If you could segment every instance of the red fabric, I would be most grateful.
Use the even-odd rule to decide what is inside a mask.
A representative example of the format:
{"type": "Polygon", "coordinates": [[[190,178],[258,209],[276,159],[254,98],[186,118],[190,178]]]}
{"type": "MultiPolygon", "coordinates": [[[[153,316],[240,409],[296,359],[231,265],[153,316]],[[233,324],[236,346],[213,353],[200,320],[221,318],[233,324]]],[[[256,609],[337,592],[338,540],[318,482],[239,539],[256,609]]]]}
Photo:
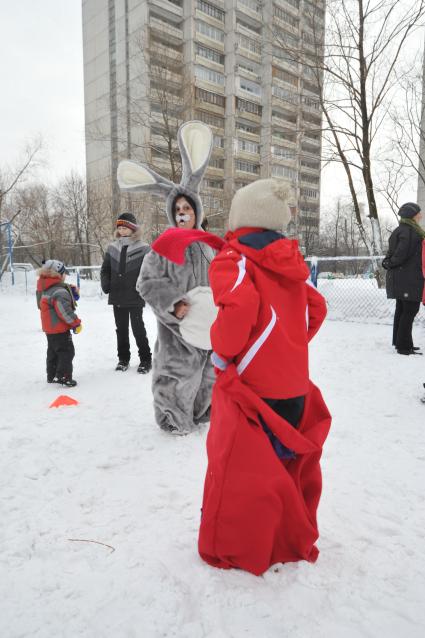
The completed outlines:
{"type": "Polygon", "coordinates": [[[39,305],[41,316],[42,330],[48,334],[57,334],[66,332],[71,329],[77,327],[82,321],[78,318],[70,324],[65,320],[55,299],[48,295],[44,296],[43,293],[57,284],[61,283],[61,277],[46,277],[40,276],[37,282],[37,294],[40,298],[39,305]]]}
{"type": "Polygon", "coordinates": [[[319,390],[310,382],[305,405],[304,414],[298,430],[277,415],[243,383],[232,363],[224,372],[220,373],[213,390],[211,424],[207,440],[208,466],[206,475],[198,549],[201,556],[210,565],[223,568],[241,568],[259,576],[274,563],[304,560],[314,562],[319,554],[315,544],[318,537],[316,513],[321,491],[321,474],[319,462],[323,445],[329,429],[331,418],[319,390]],[[280,462],[258,420],[258,413],[284,445],[296,452],[296,459],[280,462]]]}
{"type": "Polygon", "coordinates": [[[185,259],[185,250],[192,243],[200,241],[206,243],[216,250],[221,250],[225,243],[223,239],[215,235],[201,230],[193,229],[169,228],[160,235],[152,244],[152,249],[160,255],[177,264],[183,264],[185,259]]]}
{"type": "Polygon", "coordinates": [[[241,229],[227,235],[228,243],[212,262],[209,271],[210,282],[218,312],[217,318],[211,329],[211,340],[213,349],[222,359],[243,365],[253,352],[258,349],[250,362],[241,373],[242,380],[260,397],[285,399],[307,394],[309,385],[308,360],[308,342],[318,330],[326,315],[326,302],[317,290],[306,282],[309,276],[309,270],[299,250],[297,240],[280,239],[259,250],[240,244],[237,238],[256,229],[241,229]],[[244,264],[242,256],[247,257],[244,264]]]}
{"type": "MultiPolygon", "coordinates": [[[[422,243],[422,269],[424,278],[425,280],[425,240],[423,240],[422,243]]],[[[422,303],[425,304],[425,284],[423,290],[422,303]]]]}

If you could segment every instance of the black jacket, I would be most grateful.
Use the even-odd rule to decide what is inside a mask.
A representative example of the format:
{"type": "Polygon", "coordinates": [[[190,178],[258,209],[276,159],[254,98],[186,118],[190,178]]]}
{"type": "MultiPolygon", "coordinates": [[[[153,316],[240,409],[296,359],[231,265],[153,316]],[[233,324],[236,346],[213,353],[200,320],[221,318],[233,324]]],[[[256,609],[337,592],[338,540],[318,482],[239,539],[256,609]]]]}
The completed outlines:
{"type": "Polygon", "coordinates": [[[422,298],[424,283],[424,278],[422,272],[422,240],[419,234],[410,226],[401,222],[390,236],[388,253],[386,257],[383,261],[383,266],[387,269],[386,280],[386,289],[388,298],[419,302],[422,298]]]}
{"type": "Polygon", "coordinates": [[[137,280],[144,257],[149,252],[150,248],[147,244],[141,241],[123,237],[117,239],[108,246],[102,266],[101,271],[101,286],[104,293],[109,293],[108,302],[109,304],[121,307],[144,307],[144,302],[135,288],[137,280]]]}

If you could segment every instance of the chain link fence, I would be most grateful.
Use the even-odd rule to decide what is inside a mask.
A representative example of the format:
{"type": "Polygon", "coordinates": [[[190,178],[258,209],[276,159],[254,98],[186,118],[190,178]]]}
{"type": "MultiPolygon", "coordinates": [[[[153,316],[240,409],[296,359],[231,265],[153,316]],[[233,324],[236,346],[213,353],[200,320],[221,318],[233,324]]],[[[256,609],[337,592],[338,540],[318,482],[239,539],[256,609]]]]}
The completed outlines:
{"type": "MultiPolygon", "coordinates": [[[[353,321],[365,323],[375,323],[392,324],[395,306],[395,300],[387,299],[385,287],[379,289],[374,273],[376,263],[380,264],[384,256],[372,257],[340,257],[312,257],[306,259],[311,271],[313,281],[328,303],[328,320],[353,321]]],[[[420,311],[415,320],[425,327],[425,307],[421,305],[420,311]]]]}
{"type": "MultiPolygon", "coordinates": [[[[328,319],[355,322],[392,324],[394,312],[395,300],[387,300],[385,288],[379,288],[373,274],[374,268],[373,260],[380,262],[383,257],[340,257],[311,257],[306,259],[312,273],[312,280],[317,283],[317,288],[326,299],[328,306],[328,319]]],[[[103,297],[100,285],[100,266],[68,266],[69,275],[66,281],[79,285],[82,297],[103,297]]],[[[34,294],[36,285],[36,271],[31,269],[31,264],[22,264],[22,270],[18,264],[15,268],[15,286],[11,286],[11,272],[5,272],[0,282],[0,291],[6,289],[18,292],[24,289],[26,294],[34,294]]],[[[425,327],[425,307],[421,305],[419,313],[415,321],[425,327]]]]}

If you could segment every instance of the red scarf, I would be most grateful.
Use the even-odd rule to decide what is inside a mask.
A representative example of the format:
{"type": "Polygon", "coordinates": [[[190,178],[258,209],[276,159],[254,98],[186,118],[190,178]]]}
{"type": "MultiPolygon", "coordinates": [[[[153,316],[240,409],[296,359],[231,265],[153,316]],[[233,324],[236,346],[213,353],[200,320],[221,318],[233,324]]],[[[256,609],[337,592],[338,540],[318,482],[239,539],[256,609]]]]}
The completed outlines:
{"type": "Polygon", "coordinates": [[[221,250],[224,246],[226,242],[221,238],[211,233],[196,229],[169,228],[160,235],[152,244],[152,249],[160,255],[175,263],[180,265],[184,264],[186,247],[195,242],[204,242],[216,250],[221,250]]]}

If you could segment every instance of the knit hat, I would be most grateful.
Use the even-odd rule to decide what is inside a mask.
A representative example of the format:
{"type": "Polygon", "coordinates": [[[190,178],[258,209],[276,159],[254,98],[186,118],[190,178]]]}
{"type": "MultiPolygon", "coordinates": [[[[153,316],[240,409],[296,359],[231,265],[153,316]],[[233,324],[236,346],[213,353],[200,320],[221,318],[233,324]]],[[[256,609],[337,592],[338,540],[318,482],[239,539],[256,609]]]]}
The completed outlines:
{"type": "Polygon", "coordinates": [[[284,180],[270,178],[255,181],[237,191],[232,201],[229,216],[229,227],[231,231],[244,227],[258,227],[271,230],[284,231],[291,220],[290,204],[295,206],[295,199],[290,185],[284,180]]]}
{"type": "Polygon", "coordinates": [[[64,263],[58,260],[50,259],[43,261],[43,264],[42,269],[55,271],[59,274],[62,275],[66,273],[67,273],[64,263]]]}
{"type": "Polygon", "coordinates": [[[135,232],[139,227],[137,223],[136,217],[130,212],[120,214],[116,222],[116,227],[125,227],[130,229],[135,232]]]}
{"type": "Polygon", "coordinates": [[[398,215],[403,218],[412,218],[418,214],[421,210],[420,206],[415,203],[409,202],[402,205],[398,212],[398,215]]]}

